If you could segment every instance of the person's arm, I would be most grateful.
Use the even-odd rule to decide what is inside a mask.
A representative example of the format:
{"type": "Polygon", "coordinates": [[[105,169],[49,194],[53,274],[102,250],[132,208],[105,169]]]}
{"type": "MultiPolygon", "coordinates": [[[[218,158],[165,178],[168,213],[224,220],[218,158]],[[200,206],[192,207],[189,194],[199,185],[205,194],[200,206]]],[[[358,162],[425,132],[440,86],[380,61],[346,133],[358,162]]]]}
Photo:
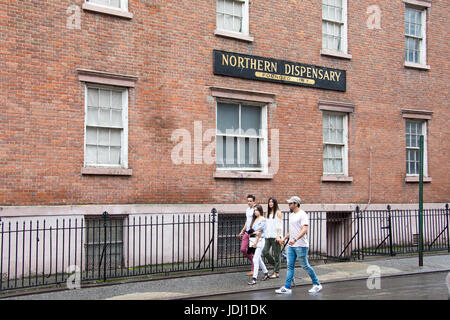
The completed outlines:
{"type": "Polygon", "coordinates": [[[238,238],[241,239],[241,238],[244,233],[246,229],[246,223],[245,223],[241,231],[238,235],[238,238]]]}
{"type": "Polygon", "coordinates": [[[255,244],[251,247],[256,248],[258,242],[261,236],[262,232],[262,230],[259,230],[255,232],[256,235],[255,244]]]}
{"type": "Polygon", "coordinates": [[[293,239],[289,241],[289,244],[292,245],[297,241],[300,239],[307,233],[308,229],[308,225],[303,225],[300,233],[297,237],[296,239],[293,239]]]}
{"type": "Polygon", "coordinates": [[[280,220],[281,221],[277,226],[277,235],[276,239],[278,242],[282,242],[279,244],[282,244],[283,243],[282,238],[282,215],[281,211],[277,211],[277,216],[280,220]]]}

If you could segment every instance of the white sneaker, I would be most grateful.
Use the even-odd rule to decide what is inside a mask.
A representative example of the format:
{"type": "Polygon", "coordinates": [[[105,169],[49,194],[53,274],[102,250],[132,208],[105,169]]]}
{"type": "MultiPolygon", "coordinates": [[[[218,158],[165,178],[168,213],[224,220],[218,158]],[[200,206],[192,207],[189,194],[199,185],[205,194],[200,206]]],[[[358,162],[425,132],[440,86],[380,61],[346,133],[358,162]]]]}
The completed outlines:
{"type": "Polygon", "coordinates": [[[307,292],[312,293],[316,293],[322,290],[322,285],[318,284],[320,285],[313,285],[313,287],[307,292]]]}
{"type": "Polygon", "coordinates": [[[285,288],[284,286],[279,289],[275,290],[276,293],[281,294],[291,294],[292,292],[292,290],[288,288],[285,288]]]}

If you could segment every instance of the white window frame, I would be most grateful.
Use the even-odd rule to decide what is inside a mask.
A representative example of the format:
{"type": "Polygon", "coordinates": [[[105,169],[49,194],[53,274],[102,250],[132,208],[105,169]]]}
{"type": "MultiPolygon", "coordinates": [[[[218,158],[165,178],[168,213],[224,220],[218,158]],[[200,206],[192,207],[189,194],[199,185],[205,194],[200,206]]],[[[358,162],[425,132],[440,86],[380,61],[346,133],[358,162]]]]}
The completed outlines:
{"type": "MultiPolygon", "coordinates": [[[[405,61],[407,63],[419,64],[422,65],[426,65],[426,22],[427,10],[424,8],[417,7],[406,5],[405,8],[405,13],[407,9],[417,10],[416,11],[421,11],[421,33],[422,37],[420,38],[410,35],[405,34],[405,39],[410,38],[414,38],[418,40],[419,40],[420,48],[419,62],[412,61],[408,61],[405,54],[405,61]]],[[[405,52],[406,54],[406,43],[405,45],[405,52]]],[[[405,24],[406,22],[406,18],[404,22],[405,24]]]]}
{"type": "Polygon", "coordinates": [[[215,35],[238,39],[251,42],[255,39],[249,34],[249,0],[233,0],[235,1],[243,3],[242,20],[242,32],[237,32],[230,30],[219,28],[218,24],[217,15],[217,0],[215,1],[216,5],[216,24],[215,35]]]}
{"type": "MultiPolygon", "coordinates": [[[[427,1],[417,0],[403,0],[404,6],[404,12],[408,8],[419,10],[423,13],[421,14],[422,32],[422,40],[420,43],[420,47],[421,53],[419,59],[419,63],[407,61],[405,56],[406,50],[406,41],[404,41],[403,59],[404,63],[404,67],[420,69],[425,70],[430,70],[430,66],[427,63],[427,30],[428,8],[431,8],[431,2],[427,1]]],[[[408,37],[404,32],[404,40],[408,37]]],[[[404,13],[404,18],[403,24],[407,23],[406,22],[404,13]]],[[[402,29],[405,31],[405,28],[402,29]]]]}
{"type": "Polygon", "coordinates": [[[343,165],[342,163],[343,172],[339,173],[333,173],[325,172],[324,157],[322,161],[322,170],[324,176],[343,176],[348,177],[348,113],[344,112],[336,112],[323,110],[322,118],[322,122],[325,115],[334,115],[334,116],[338,115],[343,117],[343,144],[335,144],[324,141],[323,130],[323,124],[322,127],[322,139],[323,143],[322,156],[326,145],[343,145],[342,152],[342,157],[343,165]]]}
{"type": "MultiPolygon", "coordinates": [[[[220,99],[220,98],[216,100],[216,138],[218,135],[223,136],[231,136],[239,138],[255,138],[255,136],[251,136],[245,135],[241,132],[237,134],[230,135],[225,133],[220,133],[217,131],[218,125],[217,126],[218,118],[217,116],[218,112],[218,103],[226,103],[239,104],[241,109],[241,105],[246,105],[260,107],[261,109],[261,134],[257,137],[261,140],[260,145],[260,156],[261,166],[260,168],[250,167],[247,168],[243,167],[231,167],[221,168],[217,166],[217,138],[216,141],[216,172],[227,172],[231,171],[246,172],[255,172],[268,173],[268,139],[267,116],[267,104],[262,104],[258,102],[255,102],[243,100],[238,100],[220,99]]],[[[237,159],[239,159],[240,148],[237,148],[238,156],[237,154],[237,159]]],[[[239,125],[241,122],[241,112],[239,112],[239,125]]]]}
{"type": "MultiPolygon", "coordinates": [[[[407,118],[405,122],[405,145],[406,151],[410,149],[419,150],[420,150],[420,146],[416,147],[408,147],[406,144],[406,124],[407,122],[420,123],[421,125],[421,133],[424,137],[424,171],[423,173],[424,177],[428,177],[428,171],[427,150],[427,122],[426,120],[418,119],[409,119],[407,118]]],[[[409,177],[418,177],[420,173],[414,174],[408,173],[408,168],[406,168],[406,176],[409,177]]],[[[408,161],[405,154],[405,162],[407,165],[408,161]]],[[[418,154],[419,158],[420,154],[418,154]]]]}
{"type": "MultiPolygon", "coordinates": [[[[130,90],[126,87],[111,86],[92,83],[85,83],[85,108],[84,131],[84,167],[87,168],[91,167],[100,168],[121,168],[128,169],[128,90],[130,90]],[[87,154],[86,146],[87,142],[87,127],[88,105],[88,88],[101,89],[120,91],[122,92],[122,125],[123,127],[121,137],[121,144],[120,163],[119,165],[107,164],[88,164],[86,160],[87,154]]],[[[104,128],[110,128],[109,126],[104,128]]]]}
{"type": "Polygon", "coordinates": [[[120,8],[119,8],[112,6],[105,5],[93,2],[89,0],[85,0],[85,3],[87,3],[94,6],[102,7],[110,9],[119,10],[128,12],[128,0],[119,0],[120,2],[120,8]]]}
{"type": "MultiPolygon", "coordinates": [[[[342,58],[346,58],[351,59],[351,55],[348,54],[348,18],[347,20],[348,5],[347,0],[342,0],[342,21],[334,21],[329,19],[325,19],[322,13],[322,17],[322,47],[321,54],[326,55],[336,56],[342,58]],[[323,21],[328,22],[337,23],[341,24],[341,50],[328,49],[324,47],[323,38],[323,21]]],[[[324,6],[323,2],[321,8],[324,6]]]]}

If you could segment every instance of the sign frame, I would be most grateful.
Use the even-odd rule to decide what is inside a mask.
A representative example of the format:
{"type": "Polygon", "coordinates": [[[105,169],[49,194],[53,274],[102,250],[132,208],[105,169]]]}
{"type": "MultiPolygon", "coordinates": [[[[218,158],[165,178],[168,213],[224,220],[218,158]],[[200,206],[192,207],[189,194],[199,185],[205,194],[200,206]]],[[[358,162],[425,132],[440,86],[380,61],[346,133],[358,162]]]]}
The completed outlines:
{"type": "Polygon", "coordinates": [[[213,74],[240,78],[301,86],[313,88],[331,90],[335,91],[346,92],[346,70],[337,69],[283,60],[243,54],[230,52],[219,50],[213,50],[213,74]]]}

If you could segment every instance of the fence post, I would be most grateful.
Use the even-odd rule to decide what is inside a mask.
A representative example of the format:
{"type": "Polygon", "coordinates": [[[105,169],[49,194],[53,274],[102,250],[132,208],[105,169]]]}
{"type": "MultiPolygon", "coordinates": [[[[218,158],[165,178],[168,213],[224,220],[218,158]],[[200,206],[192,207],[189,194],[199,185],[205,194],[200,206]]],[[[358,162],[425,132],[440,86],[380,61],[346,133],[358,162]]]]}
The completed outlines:
{"type": "Polygon", "coordinates": [[[212,208],[211,212],[212,216],[212,250],[211,248],[212,256],[212,263],[211,268],[213,272],[214,270],[214,266],[215,252],[214,247],[215,249],[215,219],[217,211],[216,208],[212,208]]]}
{"type": "Polygon", "coordinates": [[[389,205],[387,206],[388,214],[389,232],[389,238],[390,246],[389,244],[390,251],[390,255],[393,256],[394,256],[393,249],[392,238],[392,234],[391,217],[391,206],[389,205]]]}
{"type": "Polygon", "coordinates": [[[102,256],[104,266],[104,270],[103,281],[106,282],[106,250],[107,240],[106,236],[107,228],[107,219],[109,216],[108,212],[106,211],[104,211],[102,215],[103,216],[104,224],[104,246],[102,256]]]}
{"type": "Polygon", "coordinates": [[[450,252],[450,247],[449,230],[449,205],[448,202],[445,206],[446,210],[446,217],[447,227],[446,225],[447,231],[447,247],[449,254],[450,252]]]}
{"type": "Polygon", "coordinates": [[[419,147],[420,145],[419,154],[419,209],[419,266],[422,267],[423,265],[423,181],[424,159],[424,136],[420,134],[419,139],[419,147]]]}
{"type": "Polygon", "coordinates": [[[360,260],[361,251],[360,244],[360,225],[359,216],[360,210],[359,206],[356,206],[356,210],[357,228],[357,233],[358,237],[357,241],[358,249],[358,260],[360,260]]]}

